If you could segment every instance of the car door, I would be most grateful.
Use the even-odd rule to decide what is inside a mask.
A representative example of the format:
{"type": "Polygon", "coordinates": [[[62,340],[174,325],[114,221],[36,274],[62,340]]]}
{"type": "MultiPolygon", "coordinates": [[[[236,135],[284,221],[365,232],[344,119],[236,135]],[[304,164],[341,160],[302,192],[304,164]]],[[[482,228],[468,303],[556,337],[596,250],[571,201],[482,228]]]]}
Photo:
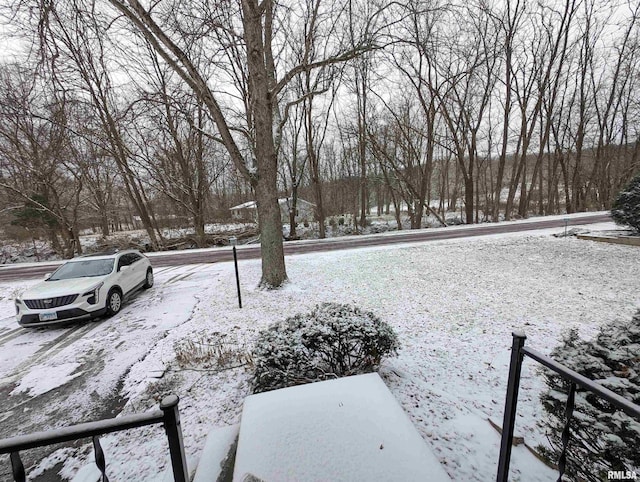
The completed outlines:
{"type": "Polygon", "coordinates": [[[137,253],[131,253],[131,268],[134,286],[135,287],[143,283],[146,277],[146,265],[142,262],[143,256],[137,253]]]}
{"type": "Polygon", "coordinates": [[[135,275],[133,272],[131,264],[133,260],[132,259],[132,254],[128,253],[121,256],[118,261],[118,282],[122,289],[125,294],[132,290],[135,285],[135,275]],[[126,269],[121,269],[126,267],[126,269]]]}

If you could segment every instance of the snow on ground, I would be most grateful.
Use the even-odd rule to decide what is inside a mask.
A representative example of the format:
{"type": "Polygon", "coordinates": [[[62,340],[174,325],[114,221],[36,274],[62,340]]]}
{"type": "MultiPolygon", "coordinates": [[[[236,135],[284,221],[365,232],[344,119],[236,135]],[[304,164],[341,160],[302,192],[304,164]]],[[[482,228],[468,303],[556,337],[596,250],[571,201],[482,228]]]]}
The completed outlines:
{"type": "MultiPolygon", "coordinates": [[[[178,393],[185,446],[193,469],[209,429],[239,423],[244,398],[250,394],[248,367],[209,370],[182,368],[175,363],[175,343],[215,332],[224,337],[226,348],[248,353],[259,330],[271,323],[310,309],[319,302],[351,303],[373,312],[395,327],[402,345],[399,356],[386,361],[381,370],[382,377],[453,480],[494,480],[497,467],[499,438],[486,419],[502,420],[512,330],[525,330],[528,344],[548,354],[570,328],[576,328],[583,337],[593,337],[600,325],[617,318],[629,319],[640,306],[640,257],[635,247],[550,237],[562,228],[542,231],[288,256],[287,267],[290,283],[278,291],[259,290],[260,260],[240,261],[243,308],[237,306],[233,263],[158,269],[157,283],[141,311],[129,314],[141,327],[126,334],[114,319],[101,324],[111,335],[93,331],[93,341],[107,347],[116,340],[116,333],[127,342],[122,350],[109,351],[105,371],[118,372],[131,365],[121,390],[130,398],[123,413],[136,413],[155,407],[164,394],[178,393]],[[143,329],[160,323],[163,335],[145,343],[143,329]],[[138,343],[147,347],[144,354],[133,348],[138,343]]],[[[161,429],[151,427],[103,437],[110,479],[155,480],[158,469],[169,467],[166,441],[161,429]]],[[[543,414],[538,398],[544,385],[534,362],[524,364],[516,429],[532,448],[546,440],[538,424],[543,414]]],[[[550,480],[554,477],[541,463],[533,462],[522,446],[513,450],[512,480],[550,480]]],[[[66,459],[63,475],[68,477],[93,456],[81,450],[66,459]]],[[[7,301],[20,284],[0,286],[0,308],[14,309],[7,301]]],[[[64,363],[75,359],[68,350],[85,350],[85,338],[68,347],[64,363]]],[[[96,379],[83,390],[99,387],[107,381],[96,379]]],[[[595,229],[614,229],[613,223],[594,225],[595,229]]],[[[11,354],[1,354],[0,359],[11,359],[11,354]]]]}
{"type": "Polygon", "coordinates": [[[36,397],[65,384],[82,374],[76,370],[82,365],[75,363],[66,363],[31,372],[21,378],[18,385],[9,395],[14,395],[26,391],[29,396],[36,397]]]}

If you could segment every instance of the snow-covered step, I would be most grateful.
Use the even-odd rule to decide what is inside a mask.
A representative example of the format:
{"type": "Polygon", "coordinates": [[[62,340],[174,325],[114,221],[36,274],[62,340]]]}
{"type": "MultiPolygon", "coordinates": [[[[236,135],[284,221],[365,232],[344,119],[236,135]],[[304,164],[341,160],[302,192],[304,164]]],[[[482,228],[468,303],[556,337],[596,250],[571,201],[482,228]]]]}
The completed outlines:
{"type": "Polygon", "coordinates": [[[217,428],[212,430],[208,433],[198,464],[195,475],[192,482],[215,482],[224,478],[225,474],[230,473],[233,468],[232,464],[239,432],[239,425],[232,425],[227,427],[217,428]]]}
{"type": "Polygon", "coordinates": [[[245,399],[234,469],[234,481],[256,480],[285,482],[290,481],[364,481],[371,482],[447,481],[449,477],[379,376],[374,373],[315,383],[254,395],[245,399]]]}

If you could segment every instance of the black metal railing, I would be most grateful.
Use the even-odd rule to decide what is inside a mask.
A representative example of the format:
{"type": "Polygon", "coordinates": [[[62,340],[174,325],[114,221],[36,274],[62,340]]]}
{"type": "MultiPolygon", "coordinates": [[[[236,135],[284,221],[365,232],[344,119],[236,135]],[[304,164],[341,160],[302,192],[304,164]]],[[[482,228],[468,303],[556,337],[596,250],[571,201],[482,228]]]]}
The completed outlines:
{"type": "Polygon", "coordinates": [[[565,410],[565,424],[561,437],[562,447],[558,463],[559,476],[557,480],[561,480],[566,468],[567,447],[570,435],[570,424],[574,408],[576,387],[578,386],[597,395],[636,419],[640,420],[640,406],[620,396],[612,391],[542,354],[524,346],[526,338],[525,333],[514,332],[507,389],[497,478],[497,482],[508,482],[508,477],[513,436],[522,363],[525,355],[557,373],[563,378],[571,382],[565,410]]]}
{"type": "Polygon", "coordinates": [[[92,438],[94,449],[96,465],[102,474],[101,481],[108,482],[105,457],[98,436],[119,431],[156,424],[163,424],[167,436],[174,479],[177,482],[185,482],[189,480],[179,416],[178,406],[179,398],[173,394],[160,401],[159,409],[151,412],[92,422],[84,423],[55,430],[18,436],[0,440],[0,454],[9,454],[12,468],[13,479],[17,482],[25,482],[25,470],[19,452],[43,446],[86,438],[92,438]]]}

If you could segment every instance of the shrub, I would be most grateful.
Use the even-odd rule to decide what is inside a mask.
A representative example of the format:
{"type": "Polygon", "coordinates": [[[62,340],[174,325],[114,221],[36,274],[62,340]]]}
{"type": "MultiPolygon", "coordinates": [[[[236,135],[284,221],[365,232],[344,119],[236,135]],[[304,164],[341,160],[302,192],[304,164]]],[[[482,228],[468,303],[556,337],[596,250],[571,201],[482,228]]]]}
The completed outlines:
{"type": "Polygon", "coordinates": [[[178,381],[169,377],[164,376],[164,377],[158,380],[153,380],[149,382],[141,393],[137,396],[135,404],[147,408],[155,406],[160,403],[163,398],[176,392],[178,381]]]}
{"type": "Polygon", "coordinates": [[[255,393],[334,378],[371,372],[377,369],[383,357],[397,353],[398,346],[397,337],[392,328],[373,314],[352,306],[333,303],[325,303],[315,307],[311,313],[296,315],[283,321],[272,325],[260,332],[253,355],[255,366],[255,373],[252,381],[255,393]]]}
{"type": "Polygon", "coordinates": [[[611,216],[617,224],[627,225],[640,234],[640,174],[633,178],[622,192],[620,192],[612,207],[611,216]]]}
{"type": "Polygon", "coordinates": [[[345,223],[345,219],[342,215],[339,219],[338,217],[338,224],[339,226],[343,226],[345,223]]]}
{"type": "MultiPolygon", "coordinates": [[[[567,473],[579,480],[596,481],[606,479],[608,470],[638,470],[640,466],[640,422],[618,410],[610,403],[589,392],[583,391],[578,387],[576,391],[574,415],[571,421],[571,436],[569,444],[567,462],[567,473]]],[[[618,321],[602,326],[596,338],[591,341],[580,340],[576,331],[571,331],[562,344],[551,353],[553,358],[590,379],[597,381],[607,388],[636,404],[640,403],[640,310],[630,322],[618,321]]],[[[551,459],[557,462],[561,447],[561,433],[565,423],[564,411],[570,384],[553,372],[545,371],[544,376],[550,389],[540,397],[547,415],[544,424],[548,429],[552,449],[544,452],[551,459]]]]}

